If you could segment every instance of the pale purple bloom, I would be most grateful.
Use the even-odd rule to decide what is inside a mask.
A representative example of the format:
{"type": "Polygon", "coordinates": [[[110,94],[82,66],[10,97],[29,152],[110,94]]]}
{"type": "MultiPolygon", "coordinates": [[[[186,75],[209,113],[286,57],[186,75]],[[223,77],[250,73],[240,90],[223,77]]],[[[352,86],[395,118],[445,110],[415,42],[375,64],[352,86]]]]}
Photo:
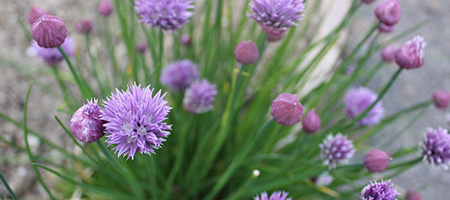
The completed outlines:
{"type": "Polygon", "coordinates": [[[191,38],[188,34],[184,34],[183,36],[182,34],[181,41],[182,45],[186,47],[189,47],[191,44],[191,38]]]}
{"type": "Polygon", "coordinates": [[[448,133],[447,129],[441,128],[437,129],[437,130],[429,128],[427,131],[425,138],[421,145],[421,153],[425,162],[436,166],[440,166],[444,168],[444,169],[448,169],[450,162],[450,136],[448,133]]]}
{"type": "MultiPolygon", "coordinates": [[[[56,48],[44,48],[39,46],[36,42],[37,41],[32,41],[31,50],[35,55],[43,59],[47,64],[52,65],[56,65],[60,63],[64,59],[62,55],[58,49],[56,48]]],[[[70,37],[67,37],[61,47],[69,57],[73,56],[75,52],[75,44],[74,40],[70,37]]]]}
{"type": "Polygon", "coordinates": [[[353,156],[355,152],[355,149],[352,141],[347,138],[348,137],[339,133],[334,137],[333,134],[329,134],[325,139],[319,146],[321,149],[320,158],[324,161],[324,165],[327,165],[331,169],[335,168],[339,164],[348,162],[353,156]]]}
{"type": "Polygon", "coordinates": [[[400,68],[409,69],[413,69],[418,68],[424,65],[425,50],[424,52],[424,50],[426,46],[426,44],[424,40],[421,36],[416,36],[411,40],[402,45],[396,53],[395,58],[396,63],[398,64],[400,68]]]}
{"type": "Polygon", "coordinates": [[[135,84],[128,87],[126,91],[120,91],[116,88],[116,93],[111,95],[103,104],[104,108],[101,117],[105,122],[104,126],[107,134],[107,140],[105,141],[109,146],[116,145],[113,149],[119,158],[122,155],[133,159],[136,152],[143,154],[155,153],[155,149],[159,149],[162,145],[171,130],[171,125],[167,125],[164,121],[167,120],[169,111],[171,110],[164,98],[166,94],[161,94],[161,90],[154,94],[150,86],[143,88],[135,84]]]}
{"type": "Polygon", "coordinates": [[[114,7],[111,1],[109,0],[104,0],[100,2],[98,6],[98,10],[99,14],[100,14],[106,17],[110,15],[112,12],[113,11],[113,7],[114,7]]]}
{"type": "Polygon", "coordinates": [[[195,8],[192,4],[193,0],[137,0],[135,3],[135,9],[137,13],[141,16],[141,22],[147,23],[151,26],[159,28],[166,31],[168,30],[173,31],[178,29],[184,24],[188,21],[192,14],[189,10],[195,8]]]}
{"type": "Polygon", "coordinates": [[[101,113],[101,109],[98,105],[96,100],[91,100],[86,104],[79,108],[73,115],[70,121],[70,126],[72,134],[80,141],[86,143],[90,143],[94,142],[98,140],[105,134],[104,131],[103,122],[100,118],[101,113]]]}
{"type": "Polygon", "coordinates": [[[31,26],[37,19],[38,19],[44,15],[50,15],[50,12],[44,9],[37,7],[31,7],[28,18],[28,20],[31,26]]]}
{"type": "Polygon", "coordinates": [[[256,62],[259,58],[259,50],[256,44],[250,41],[243,41],[237,45],[234,52],[236,60],[243,65],[250,65],[256,62]]]}
{"type": "Polygon", "coordinates": [[[272,101],[272,106],[270,112],[274,120],[279,124],[281,124],[285,126],[291,126],[301,121],[301,120],[303,113],[303,108],[302,104],[298,101],[297,95],[293,94],[285,93],[283,93],[279,95],[272,101]]]}
{"type": "Polygon", "coordinates": [[[450,92],[445,90],[437,90],[439,91],[435,91],[432,96],[432,99],[436,107],[440,109],[444,109],[448,108],[448,107],[450,103],[450,92]]]}
{"type": "Polygon", "coordinates": [[[383,23],[380,23],[378,28],[379,32],[389,34],[387,33],[391,33],[395,30],[396,26],[397,25],[394,25],[390,26],[383,23]]]}
{"type": "Polygon", "coordinates": [[[182,60],[184,61],[179,61],[171,63],[162,71],[161,77],[160,81],[171,89],[175,91],[183,91],[187,89],[191,84],[198,80],[199,74],[196,64],[189,60],[182,60]]]}
{"type": "Polygon", "coordinates": [[[320,116],[316,113],[315,109],[312,109],[306,114],[302,122],[302,129],[307,133],[311,134],[315,133],[320,130],[321,125],[321,121],[320,116]]]}
{"type": "MultiPolygon", "coordinates": [[[[347,93],[345,97],[345,109],[346,113],[349,118],[353,119],[357,117],[361,114],[368,108],[369,108],[371,104],[375,102],[378,96],[374,92],[367,88],[363,87],[350,89],[347,93]]],[[[365,117],[361,119],[358,123],[364,126],[370,126],[378,124],[381,120],[384,114],[384,109],[381,102],[378,102],[366,115],[365,117]]]]}
{"type": "Polygon", "coordinates": [[[317,177],[315,181],[315,185],[319,187],[329,186],[334,180],[334,179],[330,174],[325,172],[326,173],[323,173],[317,177]]]}
{"type": "Polygon", "coordinates": [[[38,19],[32,24],[31,31],[32,38],[37,42],[39,46],[46,48],[53,48],[61,46],[64,42],[67,36],[67,29],[63,21],[59,18],[55,16],[48,15],[44,15],[38,19]]]}
{"type": "Polygon", "coordinates": [[[288,198],[288,193],[284,191],[275,191],[277,192],[273,192],[270,198],[266,192],[261,193],[259,196],[254,197],[254,200],[292,200],[292,198],[288,198]]]}
{"type": "Polygon", "coordinates": [[[385,1],[379,4],[374,11],[376,16],[380,22],[386,25],[391,26],[395,25],[399,22],[401,15],[401,10],[400,1],[398,0],[385,0],[385,1]]]}
{"type": "Polygon", "coordinates": [[[390,180],[386,181],[382,181],[378,183],[377,181],[373,182],[372,182],[364,188],[363,189],[361,193],[360,200],[395,200],[395,198],[399,195],[400,195],[395,189],[392,184],[390,180]]]}
{"type": "Polygon", "coordinates": [[[287,29],[298,24],[295,24],[303,17],[302,13],[305,7],[303,0],[254,0],[250,5],[254,13],[249,13],[248,16],[256,20],[267,34],[273,38],[278,38],[282,37],[287,29]]]}
{"type": "Polygon", "coordinates": [[[373,173],[377,172],[381,172],[387,169],[390,161],[392,160],[391,156],[387,153],[381,150],[377,149],[372,149],[365,155],[364,160],[364,164],[368,171],[373,173]]]}
{"type": "Polygon", "coordinates": [[[77,23],[76,28],[79,33],[85,33],[89,34],[92,30],[93,26],[93,24],[91,20],[87,19],[85,19],[85,18],[81,20],[77,23]]]}
{"type": "Polygon", "coordinates": [[[387,62],[391,62],[395,60],[395,54],[398,49],[396,46],[392,45],[390,45],[386,46],[386,47],[382,49],[381,54],[381,58],[382,56],[383,61],[387,62]]]}
{"type": "Polygon", "coordinates": [[[204,113],[212,109],[213,109],[213,103],[217,94],[217,90],[215,85],[211,84],[206,80],[202,80],[194,83],[188,88],[185,94],[183,102],[184,108],[188,111],[194,114],[199,114],[204,113]]]}

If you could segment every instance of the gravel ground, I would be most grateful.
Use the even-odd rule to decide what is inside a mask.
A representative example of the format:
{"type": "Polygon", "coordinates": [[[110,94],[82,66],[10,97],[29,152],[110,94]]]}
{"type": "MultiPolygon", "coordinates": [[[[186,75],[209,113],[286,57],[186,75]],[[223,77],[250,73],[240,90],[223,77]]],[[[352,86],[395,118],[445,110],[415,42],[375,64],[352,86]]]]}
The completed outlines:
{"type": "MultiPolygon", "coordinates": [[[[450,49],[448,36],[450,32],[450,3],[445,0],[431,0],[427,1],[415,0],[402,1],[403,7],[403,18],[397,30],[404,30],[408,27],[424,20],[429,20],[428,25],[417,32],[428,42],[426,66],[418,70],[407,71],[403,73],[386,97],[384,104],[386,110],[391,111],[399,110],[407,105],[429,99],[434,89],[445,89],[450,90],[450,69],[450,57],[447,55],[450,49]]],[[[22,31],[18,28],[16,20],[20,13],[27,14],[30,5],[40,5],[65,19],[72,34],[75,22],[86,15],[80,15],[78,9],[68,9],[74,7],[85,10],[94,8],[98,0],[83,2],[83,7],[75,1],[69,0],[3,0],[0,9],[0,43],[4,46],[0,50],[0,57],[18,61],[32,65],[43,65],[39,60],[27,54],[28,43],[24,40],[25,36],[22,31]]],[[[421,165],[394,179],[394,182],[406,189],[410,188],[415,189],[427,186],[422,192],[425,199],[446,200],[449,194],[450,173],[443,170],[435,169],[425,165],[421,165]]],[[[35,186],[37,183],[32,179],[33,175],[30,169],[30,165],[25,155],[20,154],[4,145],[0,145],[0,170],[5,173],[12,186],[17,193],[22,195],[22,199],[35,199],[40,197],[35,186]],[[14,164],[5,163],[7,160],[19,160],[14,164]]],[[[14,119],[21,121],[26,90],[31,79],[0,61],[0,111],[6,113],[14,119]]],[[[30,128],[35,129],[50,136],[52,141],[61,143],[64,136],[53,120],[54,114],[63,115],[56,111],[61,102],[51,95],[40,95],[45,91],[39,87],[34,87],[31,96],[28,120],[30,128]]],[[[432,108],[408,130],[407,134],[395,142],[394,146],[403,145],[416,145],[422,138],[426,127],[433,127],[446,126],[445,112],[432,108]]],[[[0,132],[5,138],[22,143],[22,131],[0,119],[0,132]]],[[[384,68],[371,84],[373,87],[383,85],[397,68],[393,65],[384,68]]],[[[43,71],[33,68],[28,68],[26,72],[38,77],[36,82],[57,86],[55,81],[41,75],[43,71]]],[[[373,20],[371,7],[366,7],[361,18],[357,23],[364,27],[373,20]]],[[[30,137],[32,149],[50,153],[34,138],[30,137]]],[[[385,131],[385,135],[399,130],[406,121],[400,121],[396,127],[385,131]]],[[[63,120],[68,121],[68,116],[63,116],[63,120]]],[[[26,20],[23,15],[19,19],[26,20]]],[[[0,192],[5,193],[2,186],[0,192]]],[[[384,141],[382,136],[378,141],[384,141]]]]}

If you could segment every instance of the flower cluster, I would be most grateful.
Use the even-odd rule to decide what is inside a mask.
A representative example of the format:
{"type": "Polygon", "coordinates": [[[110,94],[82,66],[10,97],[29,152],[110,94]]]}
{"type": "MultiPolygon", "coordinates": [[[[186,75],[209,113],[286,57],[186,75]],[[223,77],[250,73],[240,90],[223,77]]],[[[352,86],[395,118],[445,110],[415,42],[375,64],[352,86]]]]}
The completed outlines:
{"type": "Polygon", "coordinates": [[[440,166],[447,170],[450,164],[450,136],[447,130],[442,128],[437,129],[437,130],[429,128],[427,131],[425,138],[421,145],[421,151],[424,161],[428,163],[436,166],[440,166]]]}
{"type": "Polygon", "coordinates": [[[355,149],[352,141],[346,138],[348,137],[339,133],[334,137],[333,134],[329,134],[326,138],[320,145],[321,150],[320,157],[323,161],[324,165],[328,165],[331,169],[335,168],[337,164],[345,163],[349,161],[353,156],[355,152],[355,149]]]}
{"type": "Polygon", "coordinates": [[[361,193],[360,200],[395,200],[395,199],[399,194],[395,189],[392,184],[390,180],[386,181],[376,182],[378,181],[372,182],[363,189],[361,193]]]}
{"type": "Polygon", "coordinates": [[[204,113],[212,109],[213,107],[213,103],[217,94],[217,90],[215,85],[211,84],[206,80],[202,80],[195,83],[191,85],[187,91],[186,90],[185,96],[183,101],[184,107],[186,110],[194,114],[199,114],[204,113]]]}
{"type": "Polygon", "coordinates": [[[254,197],[254,200],[292,200],[292,198],[288,198],[288,193],[283,191],[275,191],[277,192],[273,192],[269,198],[268,194],[265,192],[262,193],[258,196],[254,197]]]}
{"type": "MultiPolygon", "coordinates": [[[[345,97],[345,110],[348,117],[352,119],[356,118],[372,105],[376,100],[378,96],[374,92],[367,88],[360,87],[358,88],[350,89],[347,93],[345,97]]],[[[384,114],[384,110],[381,102],[378,102],[359,122],[360,125],[367,126],[378,124],[381,120],[384,114]]]]}
{"type": "Polygon", "coordinates": [[[100,139],[105,134],[104,131],[103,122],[100,118],[101,114],[101,109],[98,105],[97,100],[91,100],[86,104],[79,108],[73,115],[70,121],[70,125],[71,131],[75,137],[82,142],[87,143],[91,143],[96,141],[100,139]]]}
{"type": "Polygon", "coordinates": [[[184,24],[188,21],[192,14],[189,10],[195,8],[192,4],[192,0],[139,0],[135,2],[135,9],[137,13],[141,16],[141,21],[150,25],[150,26],[157,27],[163,30],[168,31],[166,30],[174,31],[180,28],[184,24]]]}
{"type": "Polygon", "coordinates": [[[197,81],[199,77],[199,73],[196,64],[189,60],[180,61],[174,62],[168,65],[162,72],[160,81],[171,89],[175,91],[184,91],[193,83],[197,81]]]}

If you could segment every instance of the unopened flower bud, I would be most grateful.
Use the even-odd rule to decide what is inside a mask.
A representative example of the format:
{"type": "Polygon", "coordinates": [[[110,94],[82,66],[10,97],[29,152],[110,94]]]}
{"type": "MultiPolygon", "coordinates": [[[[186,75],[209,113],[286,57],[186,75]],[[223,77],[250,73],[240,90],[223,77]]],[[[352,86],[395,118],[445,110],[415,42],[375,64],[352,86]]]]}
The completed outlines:
{"type": "Polygon", "coordinates": [[[92,30],[93,26],[92,21],[91,21],[88,19],[82,19],[82,20],[78,22],[76,27],[78,32],[80,33],[84,33],[89,34],[92,30]]]}
{"type": "Polygon", "coordinates": [[[373,173],[377,172],[381,172],[387,169],[387,168],[389,164],[390,160],[392,160],[391,156],[387,153],[381,150],[375,149],[373,149],[367,153],[364,158],[364,164],[368,171],[373,173]]]}
{"type": "Polygon", "coordinates": [[[181,41],[182,45],[186,47],[189,47],[191,44],[191,39],[189,35],[188,34],[184,34],[183,36],[182,34],[181,41]]]}
{"type": "Polygon", "coordinates": [[[28,20],[31,26],[37,19],[38,19],[44,15],[50,15],[50,12],[44,9],[37,7],[32,7],[30,10],[28,18],[28,20]]]}
{"type": "Polygon", "coordinates": [[[411,190],[407,190],[406,196],[406,200],[421,200],[422,198],[422,197],[418,192],[411,190]]]}
{"type": "Polygon", "coordinates": [[[283,93],[279,95],[278,95],[275,100],[272,101],[271,114],[274,119],[276,122],[285,126],[291,126],[301,121],[301,119],[303,112],[303,108],[296,95],[294,94],[283,93]]]}
{"type": "Polygon", "coordinates": [[[106,17],[110,15],[112,13],[113,9],[113,5],[110,0],[104,0],[101,2],[100,3],[98,7],[98,10],[99,14],[100,14],[106,17]]]}
{"type": "Polygon", "coordinates": [[[399,0],[386,0],[378,5],[375,10],[375,14],[379,21],[384,24],[390,26],[392,26],[398,23],[400,19],[401,15],[401,8],[399,0]]]}
{"type": "Polygon", "coordinates": [[[254,63],[258,60],[259,56],[259,52],[258,48],[256,44],[250,41],[244,41],[242,42],[236,46],[235,51],[235,57],[237,61],[243,65],[250,65],[254,63]]]}
{"type": "Polygon", "coordinates": [[[86,143],[90,143],[94,142],[98,140],[105,134],[104,131],[103,122],[100,118],[101,113],[101,109],[97,103],[97,99],[92,101],[88,101],[88,103],[84,105],[77,110],[72,117],[70,121],[70,126],[72,134],[80,141],[86,143]]]}
{"type": "Polygon", "coordinates": [[[435,91],[432,96],[432,99],[437,108],[444,109],[448,108],[450,101],[450,92],[443,90],[437,90],[439,91],[435,91]]]}
{"type": "Polygon", "coordinates": [[[306,133],[310,133],[311,134],[316,132],[320,129],[321,125],[321,120],[319,116],[314,109],[312,110],[310,110],[305,116],[302,122],[303,129],[306,133]]]}
{"type": "Polygon", "coordinates": [[[383,61],[387,62],[391,62],[395,60],[395,57],[396,51],[399,49],[393,45],[390,45],[386,47],[382,50],[381,54],[381,58],[382,56],[383,61]]]}
{"type": "Polygon", "coordinates": [[[46,48],[53,48],[61,46],[64,42],[67,36],[67,29],[63,21],[59,18],[55,16],[49,15],[44,15],[35,21],[32,26],[31,32],[33,39],[37,42],[39,46],[46,48]]]}
{"type": "Polygon", "coordinates": [[[425,56],[425,52],[424,50],[426,46],[426,42],[425,44],[423,37],[417,36],[416,37],[402,45],[397,51],[395,56],[395,60],[398,65],[400,68],[409,69],[413,69],[418,68],[424,65],[425,56]]]}
{"type": "Polygon", "coordinates": [[[137,51],[141,54],[144,54],[147,49],[147,44],[143,42],[139,43],[138,43],[136,47],[137,51]]]}

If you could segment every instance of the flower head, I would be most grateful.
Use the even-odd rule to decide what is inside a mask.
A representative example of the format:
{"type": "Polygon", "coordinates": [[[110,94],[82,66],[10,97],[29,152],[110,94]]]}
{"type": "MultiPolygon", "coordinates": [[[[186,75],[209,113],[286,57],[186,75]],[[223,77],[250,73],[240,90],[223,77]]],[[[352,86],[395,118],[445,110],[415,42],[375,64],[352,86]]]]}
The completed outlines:
{"type": "Polygon", "coordinates": [[[31,7],[28,18],[28,20],[31,26],[37,19],[38,19],[44,15],[50,15],[50,12],[44,9],[37,7],[31,7]]]}
{"type": "Polygon", "coordinates": [[[267,34],[273,38],[278,38],[282,37],[287,29],[295,25],[304,16],[301,14],[304,10],[305,6],[302,0],[254,0],[250,5],[254,13],[250,14],[249,12],[248,16],[256,20],[267,34]]]}
{"type": "Polygon", "coordinates": [[[360,200],[395,200],[395,199],[399,194],[395,189],[392,184],[390,180],[386,181],[382,181],[379,183],[376,181],[371,183],[365,187],[363,189],[361,193],[360,200]]]}
{"type": "Polygon", "coordinates": [[[44,15],[38,19],[32,24],[31,33],[33,38],[39,46],[46,48],[53,48],[61,46],[64,42],[66,38],[67,34],[67,29],[63,21],[59,18],[55,16],[49,15],[44,15]]]}
{"type": "Polygon", "coordinates": [[[79,33],[84,33],[88,34],[92,31],[93,25],[92,21],[88,19],[83,19],[77,23],[76,28],[79,33]]]}
{"type": "Polygon", "coordinates": [[[437,90],[439,91],[435,91],[432,96],[432,99],[437,108],[444,109],[448,108],[448,107],[450,103],[450,92],[443,90],[437,90]]]}
{"type": "MultiPolygon", "coordinates": [[[[357,117],[361,114],[368,108],[369,108],[371,104],[375,102],[377,98],[377,94],[367,88],[361,87],[357,88],[351,89],[346,93],[345,100],[345,110],[348,117],[352,119],[357,117]]],[[[374,125],[379,123],[384,114],[384,110],[381,102],[378,102],[366,115],[364,118],[359,121],[359,125],[368,126],[374,125]]]]}
{"type": "Polygon", "coordinates": [[[302,128],[306,133],[310,133],[311,134],[316,132],[320,129],[321,125],[321,120],[319,116],[314,109],[312,110],[310,110],[305,116],[302,122],[302,128]]]}
{"type": "Polygon", "coordinates": [[[196,64],[189,60],[180,61],[174,62],[168,65],[162,72],[160,81],[171,89],[175,91],[183,91],[187,89],[191,84],[198,80],[199,74],[196,64]]]}
{"type": "Polygon", "coordinates": [[[184,108],[188,111],[194,114],[199,114],[204,113],[212,109],[213,107],[213,103],[217,94],[217,90],[215,85],[211,84],[206,80],[202,80],[197,82],[196,82],[189,87],[186,92],[185,95],[183,102],[184,108]]]}
{"type": "Polygon", "coordinates": [[[315,181],[314,180],[316,186],[321,187],[330,185],[334,180],[334,179],[329,173],[325,172],[326,173],[323,173],[316,178],[315,181]]]}
{"type": "Polygon", "coordinates": [[[276,122],[285,126],[291,126],[301,121],[301,118],[303,114],[303,107],[302,105],[295,94],[293,94],[283,93],[279,95],[272,101],[272,105],[270,113],[276,122]]]}
{"type": "Polygon", "coordinates": [[[99,14],[104,16],[106,17],[110,15],[113,11],[113,7],[114,7],[111,1],[109,0],[103,0],[103,2],[102,0],[98,6],[98,10],[99,14]]]}
{"type": "Polygon", "coordinates": [[[145,53],[145,50],[146,52],[148,46],[147,45],[145,42],[141,42],[136,45],[136,50],[141,54],[145,53]]]}
{"type": "Polygon", "coordinates": [[[181,41],[182,45],[186,47],[189,47],[191,44],[191,39],[190,35],[186,34],[184,34],[183,36],[182,34],[181,41]]]}
{"type": "Polygon", "coordinates": [[[425,50],[424,52],[424,50],[426,46],[426,44],[423,38],[419,36],[416,36],[411,40],[402,45],[396,53],[395,56],[395,60],[397,64],[398,64],[400,68],[409,69],[413,69],[418,68],[424,65],[425,50]]]}
{"type": "Polygon", "coordinates": [[[392,160],[391,156],[387,153],[381,150],[377,149],[373,149],[367,153],[364,158],[364,164],[368,171],[373,173],[377,172],[381,172],[387,169],[388,166],[390,161],[392,160]]]}
{"type": "Polygon", "coordinates": [[[395,54],[398,49],[396,46],[392,45],[390,45],[386,46],[386,47],[382,49],[381,54],[381,58],[382,56],[383,61],[387,62],[391,62],[395,60],[395,54]]]}
{"type": "Polygon", "coordinates": [[[135,84],[128,87],[126,91],[120,91],[116,88],[116,93],[111,95],[103,104],[104,108],[100,118],[105,121],[104,127],[106,131],[107,137],[106,143],[110,146],[115,145],[114,149],[118,156],[126,156],[133,159],[136,152],[143,154],[155,153],[155,149],[159,149],[162,145],[171,130],[171,125],[166,125],[165,121],[171,108],[164,99],[166,94],[161,94],[161,90],[154,94],[150,86],[143,88],[135,84]]]}
{"type": "Polygon", "coordinates": [[[192,15],[192,12],[188,11],[189,9],[193,9],[192,0],[137,0],[135,3],[135,9],[137,13],[141,16],[141,21],[150,25],[150,26],[157,27],[165,31],[169,30],[173,31],[179,29],[182,25],[186,23],[192,15]]]}
{"type": "Polygon", "coordinates": [[[86,104],[79,108],[73,115],[70,121],[70,126],[72,134],[80,141],[86,143],[90,143],[94,142],[98,140],[105,134],[104,131],[103,122],[100,118],[101,113],[101,109],[98,105],[96,100],[91,100],[86,104]]]}
{"type": "MultiPolygon", "coordinates": [[[[43,59],[47,64],[52,65],[56,65],[63,61],[63,57],[59,50],[56,48],[44,48],[39,46],[36,41],[32,41],[31,50],[35,55],[43,59]]],[[[75,44],[74,40],[70,37],[67,37],[61,47],[69,57],[73,55],[75,52],[75,44]]]]}
{"type": "Polygon", "coordinates": [[[384,24],[390,26],[396,25],[399,21],[401,16],[401,8],[399,0],[385,0],[385,1],[381,3],[377,6],[375,10],[375,14],[379,21],[384,24]]]}
{"type": "Polygon", "coordinates": [[[421,153],[425,162],[436,166],[440,166],[447,169],[450,164],[450,136],[445,128],[440,128],[436,130],[429,128],[427,131],[425,138],[421,145],[421,153]]]}
{"type": "Polygon", "coordinates": [[[333,134],[329,134],[325,139],[319,146],[321,149],[320,158],[324,161],[324,165],[328,165],[331,169],[335,168],[337,164],[345,163],[352,158],[355,152],[354,146],[352,141],[345,136],[339,133],[334,137],[333,134]]]}
{"type": "Polygon", "coordinates": [[[275,191],[277,192],[273,192],[270,198],[266,192],[261,193],[259,196],[254,197],[254,200],[290,200],[293,198],[288,198],[288,193],[283,191],[275,191]]]}
{"type": "Polygon", "coordinates": [[[243,41],[236,46],[235,51],[235,57],[237,61],[243,65],[250,65],[254,63],[258,60],[259,56],[259,52],[258,48],[256,44],[250,41],[243,41]]]}

